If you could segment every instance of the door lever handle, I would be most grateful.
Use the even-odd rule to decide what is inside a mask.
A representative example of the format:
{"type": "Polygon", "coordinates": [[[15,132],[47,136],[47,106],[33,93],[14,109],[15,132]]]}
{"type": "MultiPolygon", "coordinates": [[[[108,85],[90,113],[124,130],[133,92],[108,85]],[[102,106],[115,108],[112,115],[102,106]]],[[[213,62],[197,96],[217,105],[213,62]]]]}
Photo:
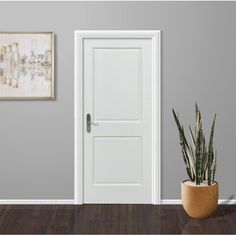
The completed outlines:
{"type": "Polygon", "coordinates": [[[91,121],[90,124],[93,125],[98,125],[100,123],[91,121]]]}
{"type": "Polygon", "coordinates": [[[87,117],[87,132],[90,133],[91,131],[91,125],[98,125],[98,123],[96,122],[91,121],[91,116],[88,112],[87,117]]]}

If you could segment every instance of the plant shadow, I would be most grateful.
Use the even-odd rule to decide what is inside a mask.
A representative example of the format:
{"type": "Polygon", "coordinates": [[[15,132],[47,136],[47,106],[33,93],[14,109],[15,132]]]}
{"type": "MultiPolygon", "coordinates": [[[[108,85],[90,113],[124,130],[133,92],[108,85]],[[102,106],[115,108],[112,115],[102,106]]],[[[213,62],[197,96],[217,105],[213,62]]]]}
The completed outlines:
{"type": "Polygon", "coordinates": [[[220,203],[217,208],[215,212],[210,216],[206,218],[200,219],[196,219],[190,218],[185,224],[182,230],[182,234],[198,234],[202,233],[206,234],[211,233],[218,234],[223,232],[221,227],[224,222],[229,220],[229,218],[234,217],[235,217],[236,213],[236,207],[235,205],[231,205],[233,202],[235,195],[233,194],[226,200],[220,203]],[[215,225],[216,220],[219,224],[220,225],[215,225]],[[214,225],[217,227],[212,227],[212,225],[214,225]]]}
{"type": "Polygon", "coordinates": [[[218,207],[214,213],[209,217],[207,218],[216,218],[223,217],[236,213],[236,208],[232,205],[231,204],[235,202],[233,201],[235,198],[235,194],[232,194],[229,198],[219,204],[218,207]],[[229,206],[226,208],[223,209],[221,208],[225,205],[231,205],[231,207],[229,206]]]}

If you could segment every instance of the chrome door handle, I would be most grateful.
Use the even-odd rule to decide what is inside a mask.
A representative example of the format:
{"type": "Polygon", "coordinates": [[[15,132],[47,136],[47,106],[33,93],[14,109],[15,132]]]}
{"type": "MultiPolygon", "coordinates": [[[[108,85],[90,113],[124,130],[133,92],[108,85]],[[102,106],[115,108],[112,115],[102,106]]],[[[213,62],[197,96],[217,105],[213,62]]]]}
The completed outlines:
{"type": "Polygon", "coordinates": [[[98,123],[96,122],[91,121],[91,116],[88,112],[87,117],[87,132],[90,133],[91,131],[91,125],[98,125],[98,123]]]}
{"type": "Polygon", "coordinates": [[[87,114],[87,132],[90,133],[91,131],[91,115],[89,114],[87,114]]]}

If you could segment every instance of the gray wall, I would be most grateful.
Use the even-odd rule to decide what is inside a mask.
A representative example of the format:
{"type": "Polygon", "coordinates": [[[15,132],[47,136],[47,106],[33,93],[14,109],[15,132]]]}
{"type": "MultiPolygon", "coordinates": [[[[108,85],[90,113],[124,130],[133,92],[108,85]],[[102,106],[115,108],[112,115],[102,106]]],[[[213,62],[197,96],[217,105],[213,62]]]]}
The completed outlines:
{"type": "Polygon", "coordinates": [[[180,181],[186,179],[186,175],[178,143],[178,136],[171,112],[172,106],[179,112],[185,124],[193,123],[194,115],[194,104],[197,100],[203,113],[204,125],[208,131],[215,111],[217,113],[216,134],[216,139],[215,143],[218,150],[218,167],[217,178],[220,183],[220,198],[228,198],[236,193],[235,179],[236,175],[235,171],[236,161],[235,151],[236,139],[236,43],[236,2],[82,2],[67,3],[59,2],[43,2],[39,3],[21,2],[0,2],[0,31],[55,31],[57,39],[56,101],[0,101],[0,199],[28,198],[37,199],[68,199],[73,198],[73,70],[73,29],[162,29],[162,198],[171,199],[180,198],[180,181]]]}

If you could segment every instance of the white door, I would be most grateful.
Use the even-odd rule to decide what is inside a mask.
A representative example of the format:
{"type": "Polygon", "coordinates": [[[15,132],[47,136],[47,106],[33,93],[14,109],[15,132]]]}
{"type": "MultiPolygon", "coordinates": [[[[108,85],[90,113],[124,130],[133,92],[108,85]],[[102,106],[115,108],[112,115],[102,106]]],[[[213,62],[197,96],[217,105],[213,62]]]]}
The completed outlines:
{"type": "Polygon", "coordinates": [[[83,189],[84,203],[152,203],[153,201],[153,132],[153,109],[154,105],[153,94],[153,73],[154,69],[153,58],[153,42],[152,38],[124,36],[114,37],[108,37],[92,37],[84,38],[82,46],[83,54],[82,54],[84,93],[83,116],[84,130],[84,150],[83,154],[84,172],[83,189]]]}

